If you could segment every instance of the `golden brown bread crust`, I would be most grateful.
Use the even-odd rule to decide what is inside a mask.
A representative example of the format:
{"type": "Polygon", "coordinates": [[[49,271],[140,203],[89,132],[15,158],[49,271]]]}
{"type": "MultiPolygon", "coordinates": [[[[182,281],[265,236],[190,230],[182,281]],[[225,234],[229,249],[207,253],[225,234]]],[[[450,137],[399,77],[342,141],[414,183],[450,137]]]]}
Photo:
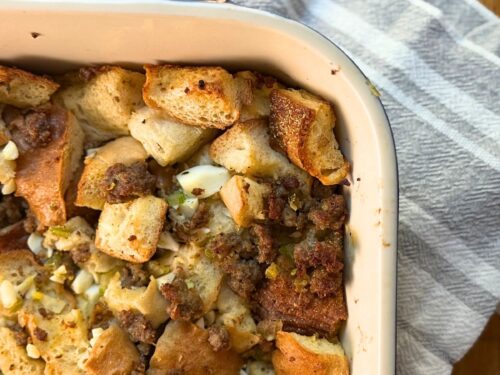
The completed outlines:
{"type": "Polygon", "coordinates": [[[36,107],[49,101],[51,95],[58,89],[59,85],[47,78],[35,75],[17,68],[8,67],[0,65],[0,103],[9,104],[21,108],[36,107]]]}
{"type": "Polygon", "coordinates": [[[333,134],[335,118],[333,111],[329,103],[302,90],[276,89],[271,92],[271,103],[270,124],[271,134],[278,144],[287,154],[293,163],[321,181],[325,185],[339,184],[346,176],[349,171],[349,165],[343,158],[333,134]]]}
{"type": "Polygon", "coordinates": [[[243,362],[239,355],[230,349],[225,351],[214,352],[208,341],[209,336],[208,332],[189,322],[174,321],[170,321],[166,328],[164,333],[160,338],[156,346],[155,353],[151,359],[148,374],[153,375],[162,375],[171,371],[177,370],[178,372],[193,375],[205,375],[209,374],[226,375],[238,375],[243,362]]]}
{"type": "Polygon", "coordinates": [[[78,165],[83,149],[83,133],[72,113],[56,106],[50,108],[49,120],[52,127],[52,139],[46,147],[22,148],[23,141],[14,137],[17,145],[21,148],[19,157],[17,161],[16,180],[16,195],[25,198],[40,223],[46,226],[58,225],[66,223],[66,210],[64,198],[64,194],[72,176],[78,165]]]}
{"type": "Polygon", "coordinates": [[[188,125],[223,129],[231,125],[238,120],[243,101],[249,101],[251,90],[249,82],[242,79],[236,79],[229,73],[221,67],[198,66],[194,67],[165,64],[166,65],[145,65],[146,75],[146,82],[143,88],[143,100],[149,106],[188,125]]]}
{"type": "Polygon", "coordinates": [[[316,375],[349,375],[349,364],[347,358],[339,353],[324,353],[319,350],[313,351],[302,345],[297,339],[295,335],[290,333],[281,331],[277,335],[276,342],[277,350],[273,353],[272,362],[277,375],[303,375],[307,374],[316,375]]]}
{"type": "Polygon", "coordinates": [[[85,364],[85,370],[92,375],[129,375],[140,363],[140,359],[138,351],[131,341],[126,333],[116,325],[112,325],[102,333],[96,341],[85,364]]]}

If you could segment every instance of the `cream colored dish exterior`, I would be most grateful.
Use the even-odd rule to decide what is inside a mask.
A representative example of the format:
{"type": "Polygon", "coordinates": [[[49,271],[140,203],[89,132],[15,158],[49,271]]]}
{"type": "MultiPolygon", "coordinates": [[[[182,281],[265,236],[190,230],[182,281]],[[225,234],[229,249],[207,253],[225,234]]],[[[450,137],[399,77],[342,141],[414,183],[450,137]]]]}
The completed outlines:
{"type": "Polygon", "coordinates": [[[0,62],[40,72],[57,72],[86,64],[115,63],[138,67],[142,63],[171,62],[201,64],[220,64],[227,67],[252,68],[266,71],[323,96],[333,103],[337,117],[337,138],[345,155],[352,164],[351,185],[344,189],[350,210],[346,239],[346,289],[349,318],[341,337],[343,345],[350,358],[353,375],[385,375],[394,373],[395,363],[396,268],[398,193],[395,150],[387,118],[378,97],[374,96],[365,77],[354,64],[340,49],[316,32],[295,22],[263,12],[222,4],[150,1],[144,2],[87,2],[1,1],[0,8],[2,23],[0,37],[0,62]]]}

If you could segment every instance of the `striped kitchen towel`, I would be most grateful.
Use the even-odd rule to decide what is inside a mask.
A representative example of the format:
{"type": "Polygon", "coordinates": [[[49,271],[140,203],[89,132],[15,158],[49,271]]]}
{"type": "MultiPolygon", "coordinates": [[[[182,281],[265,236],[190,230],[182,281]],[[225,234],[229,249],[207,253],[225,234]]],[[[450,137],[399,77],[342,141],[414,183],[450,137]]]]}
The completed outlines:
{"type": "Polygon", "coordinates": [[[264,9],[309,25],[335,42],[348,54],[379,89],[393,129],[399,164],[400,186],[400,231],[399,236],[397,374],[419,375],[449,374],[453,363],[462,357],[480,333],[500,298],[500,23],[497,17],[473,0],[235,0],[235,4],[264,9]]]}

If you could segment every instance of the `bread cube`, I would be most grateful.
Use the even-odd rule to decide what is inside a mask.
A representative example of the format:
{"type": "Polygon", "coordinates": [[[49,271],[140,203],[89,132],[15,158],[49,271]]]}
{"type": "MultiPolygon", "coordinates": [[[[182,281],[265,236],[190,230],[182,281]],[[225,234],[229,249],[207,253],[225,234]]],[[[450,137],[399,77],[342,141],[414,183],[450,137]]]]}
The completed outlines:
{"type": "Polygon", "coordinates": [[[277,89],[271,92],[271,105],[270,124],[271,134],[283,150],[285,150],[288,156],[293,163],[321,181],[325,185],[335,185],[345,179],[349,171],[349,165],[345,160],[339,148],[333,132],[335,117],[331,105],[326,101],[303,90],[277,89]]]}
{"type": "Polygon", "coordinates": [[[49,101],[52,94],[58,89],[59,85],[48,78],[37,76],[28,72],[15,68],[8,67],[0,65],[0,103],[7,104],[20,108],[36,107],[49,101]]]}
{"type": "Polygon", "coordinates": [[[55,96],[57,101],[72,111],[81,123],[86,135],[86,142],[100,142],[129,134],[128,125],[132,112],[143,106],[142,89],[145,79],[143,74],[131,71],[115,66],[94,67],[83,68],[78,72],[69,73],[61,79],[62,86],[55,96]]]}
{"type": "Polygon", "coordinates": [[[17,345],[15,332],[6,327],[0,327],[0,371],[4,374],[31,375],[43,375],[45,366],[43,360],[39,359],[33,359],[28,356],[24,346],[17,345]]]}
{"type": "Polygon", "coordinates": [[[86,354],[89,345],[87,324],[80,310],[74,309],[65,314],[55,315],[46,318],[38,313],[28,313],[21,317],[21,323],[26,325],[33,343],[39,351],[46,363],[45,374],[63,375],[66,374],[84,375],[87,373],[82,369],[86,354]],[[35,333],[36,327],[43,330],[48,334],[45,340],[40,339],[35,333]]]}
{"type": "Polygon", "coordinates": [[[209,311],[214,307],[217,300],[222,283],[223,275],[219,268],[212,262],[203,255],[203,250],[194,244],[187,244],[177,252],[173,254],[169,262],[170,268],[174,270],[182,270],[183,274],[189,279],[202,301],[203,305],[202,310],[202,315],[209,311]]]}
{"type": "Polygon", "coordinates": [[[76,119],[72,113],[54,105],[47,115],[47,120],[51,125],[52,140],[44,147],[22,148],[23,140],[20,134],[13,133],[13,139],[20,149],[20,155],[16,161],[17,165],[15,181],[17,186],[15,195],[26,199],[30,207],[42,225],[49,226],[62,224],[66,223],[66,211],[64,195],[72,177],[78,168],[83,150],[84,135],[76,119]]]}
{"type": "Polygon", "coordinates": [[[144,100],[149,107],[159,110],[165,114],[189,125],[223,129],[231,125],[239,119],[242,104],[250,98],[251,92],[249,82],[241,79],[237,79],[221,67],[193,67],[170,65],[163,65],[159,66],[145,65],[146,75],[146,82],[143,92],[144,100]]]}
{"type": "Polygon", "coordinates": [[[254,220],[265,220],[264,203],[265,197],[269,194],[271,189],[269,185],[258,183],[249,178],[235,175],[222,188],[220,191],[221,198],[228,209],[237,225],[241,227],[249,227],[254,220]]]}
{"type": "Polygon", "coordinates": [[[186,125],[173,119],[160,116],[157,111],[144,107],[133,114],[129,123],[129,128],[132,136],[140,142],[148,153],[162,166],[170,165],[188,158],[200,147],[216,135],[216,129],[207,129],[186,125]]]}
{"type": "Polygon", "coordinates": [[[91,375],[126,374],[132,373],[140,363],[140,357],[136,348],[130,340],[127,334],[120,328],[113,324],[107,329],[103,331],[97,339],[90,353],[89,358],[85,363],[85,370],[91,375]]]}
{"type": "Polygon", "coordinates": [[[251,84],[252,96],[251,102],[242,106],[241,113],[239,121],[243,122],[248,120],[261,118],[269,116],[270,112],[270,94],[273,89],[284,87],[273,77],[249,71],[242,71],[235,74],[238,78],[247,80],[251,84]]]}
{"type": "Polygon", "coordinates": [[[149,320],[155,329],[168,319],[168,315],[166,312],[167,304],[166,300],[162,297],[158,289],[158,284],[156,279],[151,280],[147,287],[127,288],[122,288],[119,273],[117,272],[110,281],[104,295],[104,300],[110,309],[116,314],[124,310],[130,310],[137,311],[143,315],[149,320]]]}
{"type": "Polygon", "coordinates": [[[292,164],[287,157],[276,151],[270,146],[270,137],[268,131],[267,121],[264,119],[249,120],[243,123],[238,123],[219,137],[215,139],[210,148],[210,156],[217,163],[236,173],[259,177],[270,177],[274,178],[291,175],[297,177],[300,181],[305,182],[309,179],[306,173],[292,164]]]}
{"type": "Polygon", "coordinates": [[[226,328],[230,336],[231,346],[236,352],[241,353],[246,351],[258,343],[260,339],[257,334],[255,321],[253,319],[249,308],[244,300],[233,292],[230,288],[224,285],[221,290],[216,304],[217,309],[220,314],[216,321],[226,328]]]}
{"type": "Polygon", "coordinates": [[[343,351],[341,344],[336,341],[332,342],[325,339],[312,336],[305,336],[290,332],[279,331],[277,335],[276,343],[277,349],[273,354],[272,361],[277,375],[300,375],[307,374],[330,375],[349,375],[349,362],[343,351]]]}
{"type": "Polygon", "coordinates": [[[106,200],[106,191],[102,189],[101,183],[108,168],[117,163],[128,165],[138,162],[144,161],[148,155],[140,143],[132,137],[122,137],[108,143],[101,147],[93,154],[87,157],[85,161],[85,166],[78,185],[77,195],[75,203],[76,206],[87,207],[98,210],[102,209],[106,200]]]}
{"type": "Polygon", "coordinates": [[[168,370],[193,375],[206,375],[209,368],[211,373],[222,375],[238,375],[243,362],[239,355],[232,350],[221,351],[215,352],[212,348],[208,341],[208,332],[194,324],[189,322],[177,321],[171,320],[167,325],[163,334],[158,341],[156,347],[155,351],[150,361],[150,366],[148,372],[149,375],[164,375],[168,370]]]}
{"type": "Polygon", "coordinates": [[[162,199],[152,196],[145,196],[125,203],[113,204],[106,203],[102,211],[97,228],[96,235],[96,245],[98,249],[111,256],[134,263],[143,263],[149,260],[156,251],[156,246],[166,218],[167,203],[162,199]]]}

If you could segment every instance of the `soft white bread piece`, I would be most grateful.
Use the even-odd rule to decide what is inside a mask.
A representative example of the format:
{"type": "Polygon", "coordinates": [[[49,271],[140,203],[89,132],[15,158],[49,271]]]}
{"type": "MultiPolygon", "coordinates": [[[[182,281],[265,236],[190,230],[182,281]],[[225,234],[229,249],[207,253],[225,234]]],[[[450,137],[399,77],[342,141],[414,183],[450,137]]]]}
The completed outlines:
{"type": "Polygon", "coordinates": [[[131,71],[115,66],[104,66],[95,68],[84,68],[77,72],[70,73],[61,79],[62,86],[55,96],[56,100],[72,111],[81,123],[86,135],[86,142],[100,142],[128,134],[128,122],[133,111],[137,109],[143,105],[142,96],[142,87],[145,81],[144,75],[140,73],[131,71]]]}
{"type": "Polygon", "coordinates": [[[220,195],[222,200],[228,209],[237,225],[241,227],[248,227],[255,220],[265,220],[264,203],[265,197],[269,194],[271,189],[269,185],[265,184],[261,184],[249,178],[241,176],[235,175],[224,185],[220,191],[220,195]]]}
{"type": "Polygon", "coordinates": [[[266,119],[258,119],[256,120],[250,120],[243,123],[238,123],[223,134],[214,140],[210,148],[210,156],[217,163],[237,173],[247,175],[261,177],[272,177],[274,178],[291,175],[296,177],[303,182],[309,180],[309,176],[290,162],[287,157],[276,151],[270,145],[270,138],[266,119]]]}
{"type": "Polygon", "coordinates": [[[64,194],[75,172],[78,168],[83,151],[84,135],[76,119],[70,112],[54,105],[47,116],[51,126],[52,139],[46,147],[22,148],[23,141],[17,139],[18,135],[12,134],[20,150],[20,154],[17,160],[17,167],[15,180],[17,188],[15,194],[26,199],[31,209],[41,224],[47,226],[62,224],[66,221],[66,210],[64,198],[64,194]]]}
{"type": "Polygon", "coordinates": [[[270,94],[273,89],[278,88],[283,88],[283,86],[273,77],[249,71],[236,72],[236,77],[250,81],[252,92],[252,98],[251,102],[242,106],[239,122],[243,122],[247,120],[260,118],[269,116],[270,112],[270,94]]]}
{"type": "Polygon", "coordinates": [[[23,298],[23,294],[18,292],[18,286],[22,284],[26,279],[30,278],[33,280],[36,275],[42,272],[42,267],[36,261],[32,252],[28,250],[20,250],[9,250],[0,252],[0,283],[6,282],[10,284],[9,290],[4,286],[3,294],[10,290],[11,298],[15,299],[15,303],[11,306],[4,306],[4,295],[0,303],[0,316],[4,317],[15,318],[17,313],[17,309],[22,308],[27,301],[23,298]]]}
{"type": "Polygon", "coordinates": [[[151,195],[149,196],[141,197],[128,202],[116,204],[105,204],[99,219],[96,234],[96,245],[98,249],[114,257],[136,263],[143,263],[149,260],[156,251],[156,246],[166,218],[167,204],[164,200],[151,195]]]}
{"type": "Polygon", "coordinates": [[[249,101],[251,94],[250,84],[247,80],[237,79],[221,67],[191,67],[171,65],[145,65],[146,81],[143,91],[144,101],[149,107],[160,110],[165,114],[189,125],[223,129],[231,125],[239,119],[242,104],[249,101]]]}
{"type": "Polygon", "coordinates": [[[124,310],[131,310],[139,312],[147,318],[155,329],[168,319],[168,315],[166,312],[167,306],[167,302],[161,295],[158,289],[158,284],[155,278],[149,282],[148,287],[125,288],[121,288],[120,276],[117,271],[110,281],[104,295],[104,300],[110,309],[116,314],[124,310]]]}
{"type": "Polygon", "coordinates": [[[97,339],[91,351],[88,359],[85,363],[84,367],[88,374],[93,375],[122,375],[131,374],[134,369],[140,364],[140,359],[138,351],[131,341],[126,333],[116,325],[112,324],[108,329],[104,330],[97,339]]]}
{"type": "Polygon", "coordinates": [[[13,375],[43,375],[44,373],[45,364],[43,360],[30,358],[27,354],[25,347],[17,345],[14,332],[6,327],[0,327],[0,371],[6,375],[10,374],[13,375]]]}
{"type": "Polygon", "coordinates": [[[326,101],[303,90],[283,89],[276,89],[271,92],[271,105],[270,124],[271,134],[295,165],[303,169],[326,185],[338,184],[345,179],[349,171],[349,165],[345,160],[339,148],[333,132],[335,117],[331,105],[326,101]]]}
{"type": "Polygon", "coordinates": [[[17,301],[13,308],[9,308],[0,303],[0,315],[6,317],[15,317],[19,311],[30,312],[37,311],[41,306],[48,311],[56,313],[62,313],[70,311],[75,304],[75,300],[71,293],[67,292],[61,284],[52,282],[48,282],[38,286],[36,290],[38,298],[34,298],[33,293],[35,290],[35,278],[37,275],[44,274],[44,269],[35,259],[34,255],[30,250],[18,250],[0,251],[0,280],[7,281],[12,285],[15,297],[17,301]]]}
{"type": "Polygon", "coordinates": [[[216,305],[219,315],[216,321],[225,327],[230,335],[231,346],[237,353],[242,353],[248,350],[259,342],[259,336],[257,335],[256,326],[246,302],[242,298],[237,295],[228,287],[225,284],[221,289],[216,305]]]}
{"type": "Polygon", "coordinates": [[[171,320],[167,325],[163,334],[158,341],[156,345],[156,349],[150,361],[150,366],[148,372],[149,375],[165,375],[169,369],[172,373],[176,370],[180,373],[192,375],[205,375],[209,373],[221,375],[238,375],[243,362],[237,353],[231,350],[214,352],[208,341],[209,335],[207,331],[190,322],[176,321],[171,320]]]}
{"type": "Polygon", "coordinates": [[[106,144],[85,159],[85,166],[79,181],[76,201],[75,205],[83,207],[87,207],[101,211],[106,200],[106,191],[102,188],[101,183],[108,168],[117,163],[121,163],[125,165],[130,165],[136,162],[144,161],[148,156],[140,142],[131,137],[121,137],[106,144]]]}
{"type": "Polygon", "coordinates": [[[214,306],[217,300],[222,283],[223,275],[217,266],[203,255],[203,249],[191,243],[180,248],[178,252],[173,253],[171,258],[168,263],[171,269],[179,271],[181,269],[183,273],[190,281],[203,302],[202,315],[211,310],[214,306]]]}
{"type": "Polygon", "coordinates": [[[20,319],[22,325],[27,327],[33,343],[39,351],[41,356],[46,361],[45,375],[87,374],[82,368],[87,355],[87,349],[89,346],[87,325],[80,310],[75,309],[65,314],[55,315],[45,318],[37,312],[32,314],[24,314],[20,319]],[[45,340],[39,339],[35,332],[36,328],[42,329],[48,334],[45,340]]]}
{"type": "Polygon", "coordinates": [[[129,128],[132,136],[140,142],[148,153],[162,166],[167,166],[186,159],[205,143],[215,137],[217,130],[213,129],[196,127],[183,124],[171,118],[160,116],[159,112],[147,107],[140,109],[132,115],[129,124],[129,128]]]}
{"type": "Polygon", "coordinates": [[[7,104],[20,108],[36,107],[49,101],[52,94],[58,89],[59,85],[47,78],[35,75],[25,71],[15,68],[8,67],[0,65],[0,103],[7,104]]]}
{"type": "Polygon", "coordinates": [[[277,349],[273,354],[272,361],[277,375],[301,375],[306,374],[329,375],[349,375],[349,363],[347,358],[340,343],[332,343],[325,339],[319,338],[312,336],[305,336],[289,332],[280,331],[277,335],[276,342],[277,349]]]}

